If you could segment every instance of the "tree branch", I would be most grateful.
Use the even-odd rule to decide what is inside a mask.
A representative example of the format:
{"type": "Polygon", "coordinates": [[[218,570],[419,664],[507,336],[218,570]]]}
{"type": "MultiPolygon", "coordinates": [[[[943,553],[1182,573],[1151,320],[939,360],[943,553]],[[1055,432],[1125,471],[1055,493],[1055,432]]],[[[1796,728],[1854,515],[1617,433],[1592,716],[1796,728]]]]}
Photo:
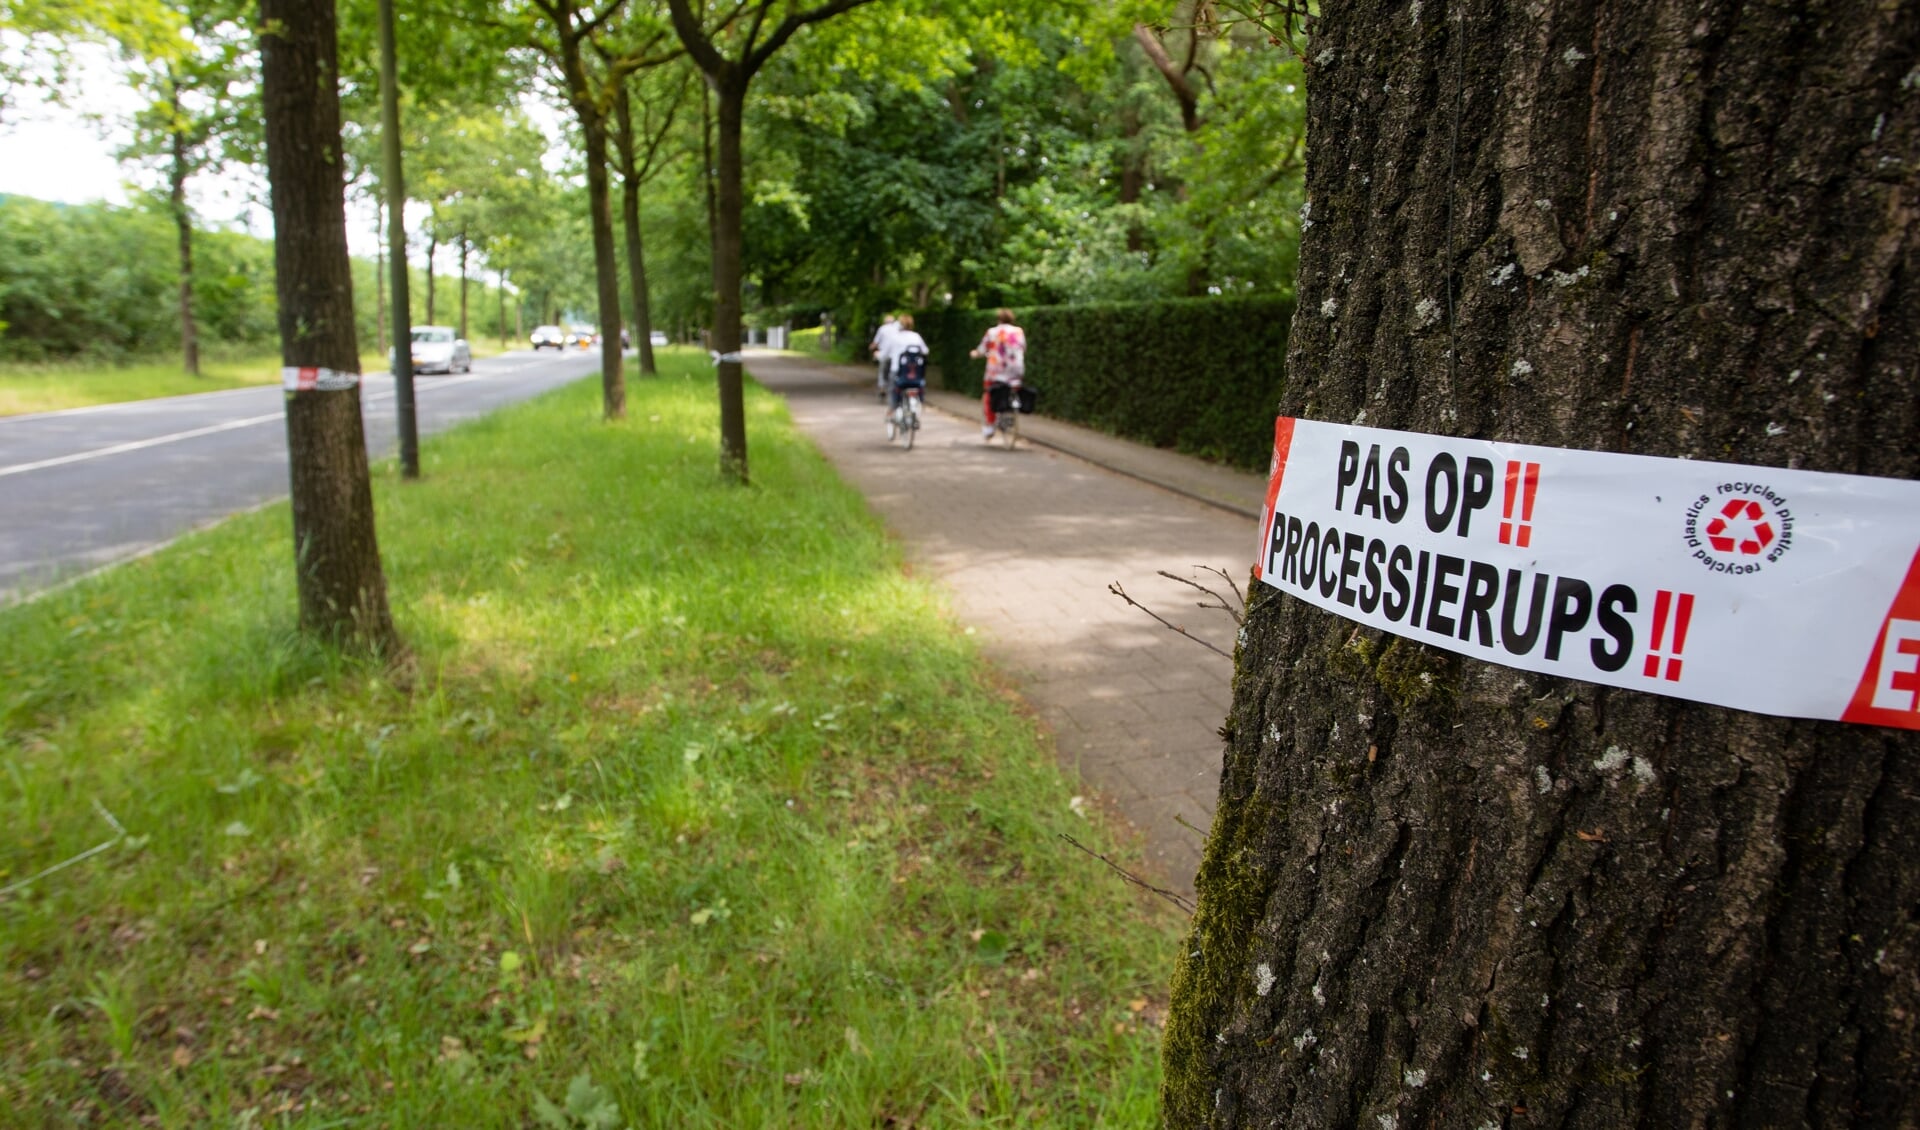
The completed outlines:
{"type": "Polygon", "coordinates": [[[669,15],[675,31],[688,54],[709,80],[719,79],[730,63],[717,49],[702,29],[699,21],[690,9],[688,0],[669,0],[669,15]]]}
{"type": "Polygon", "coordinates": [[[1146,24],[1135,24],[1134,35],[1149,59],[1165,78],[1179,103],[1185,130],[1190,133],[1198,130],[1197,96],[1183,72],[1175,66],[1157,35],[1146,24]]]}
{"type": "Polygon", "coordinates": [[[1183,627],[1172,623],[1133,599],[1117,581],[1109,584],[1109,591],[1118,596],[1127,604],[1138,609],[1167,628],[1230,660],[1232,655],[1206,640],[1194,635],[1183,627]]]}
{"type": "Polygon", "coordinates": [[[753,74],[794,34],[806,25],[822,21],[872,1],[868,0],[827,0],[829,1],[809,11],[789,15],[775,30],[764,44],[743,59],[743,66],[749,75],[753,74]]]}
{"type": "Polygon", "coordinates": [[[1196,911],[1194,905],[1181,895],[1171,890],[1156,886],[1122,868],[1105,855],[1089,848],[1067,833],[1059,833],[1060,837],[1072,846],[1100,861],[1126,881],[1142,888],[1167,900],[1190,916],[1196,911]]]}

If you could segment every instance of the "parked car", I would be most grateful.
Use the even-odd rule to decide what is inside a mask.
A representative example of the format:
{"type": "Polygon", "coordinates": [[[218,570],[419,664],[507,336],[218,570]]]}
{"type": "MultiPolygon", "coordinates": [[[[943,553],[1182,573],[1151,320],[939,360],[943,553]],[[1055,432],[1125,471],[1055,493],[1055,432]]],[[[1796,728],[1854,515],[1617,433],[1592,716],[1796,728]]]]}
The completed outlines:
{"type": "MultiPolygon", "coordinates": [[[[440,326],[414,326],[411,332],[411,354],[414,373],[438,372],[447,373],[470,371],[472,366],[471,352],[467,341],[459,338],[452,327],[440,326]]],[[[390,368],[394,361],[394,353],[389,350],[390,368]]]]}
{"type": "Polygon", "coordinates": [[[655,330],[650,333],[650,344],[655,347],[661,347],[669,344],[669,340],[667,334],[662,331],[655,330]]]}
{"type": "Polygon", "coordinates": [[[596,328],[592,326],[575,326],[568,335],[568,343],[585,350],[599,343],[600,336],[596,328]]]}
{"type": "Polygon", "coordinates": [[[550,347],[562,351],[567,343],[567,335],[558,325],[543,325],[535,328],[530,335],[532,347],[537,351],[543,348],[550,347]]]}

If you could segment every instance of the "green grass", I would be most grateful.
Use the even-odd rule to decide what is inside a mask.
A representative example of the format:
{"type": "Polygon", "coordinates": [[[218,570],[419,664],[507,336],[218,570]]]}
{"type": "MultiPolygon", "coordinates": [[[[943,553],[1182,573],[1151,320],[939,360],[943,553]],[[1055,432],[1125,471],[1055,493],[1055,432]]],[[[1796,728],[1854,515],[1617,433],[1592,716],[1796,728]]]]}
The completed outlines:
{"type": "MultiPolygon", "coordinates": [[[[186,374],[177,359],[138,364],[114,365],[91,363],[0,364],[0,417],[276,383],[280,380],[280,363],[277,353],[239,357],[203,358],[201,377],[186,374]]],[[[369,353],[362,356],[363,371],[384,371],[387,363],[384,354],[369,353]]]]}
{"type": "Polygon", "coordinates": [[[721,484],[709,368],[685,350],[665,352],[666,376],[631,382],[628,422],[602,425],[596,383],[586,381],[429,442],[423,483],[403,488],[383,466],[375,484],[389,584],[412,658],[394,669],[345,659],[296,635],[286,508],[242,516],[157,555],[0,615],[0,887],[113,838],[96,802],[125,825],[127,840],[0,900],[0,1125],[593,1127],[1146,1126],[1156,1121],[1158,1019],[1181,923],[1057,840],[1061,830],[1111,849],[1115,835],[1084,816],[1034,724],[995,682],[930,585],[910,577],[867,509],[792,429],[777,398],[750,391],[754,487],[721,484]]]}

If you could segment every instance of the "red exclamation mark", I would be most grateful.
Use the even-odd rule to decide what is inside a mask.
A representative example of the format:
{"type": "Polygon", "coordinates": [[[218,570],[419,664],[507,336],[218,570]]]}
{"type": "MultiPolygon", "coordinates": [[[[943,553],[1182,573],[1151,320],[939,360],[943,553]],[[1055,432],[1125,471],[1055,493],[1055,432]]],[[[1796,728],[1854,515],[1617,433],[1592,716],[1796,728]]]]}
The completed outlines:
{"type": "Polygon", "coordinates": [[[1680,656],[1684,649],[1694,600],[1693,594],[1681,593],[1678,597],[1675,615],[1671,654],[1667,661],[1666,679],[1670,681],[1679,681],[1682,669],[1682,660],[1680,656]]]}
{"type": "Polygon", "coordinates": [[[1646,657],[1643,670],[1645,677],[1658,677],[1660,669],[1662,645],[1671,604],[1672,593],[1666,590],[1657,590],[1654,608],[1652,633],[1649,646],[1649,653],[1646,657]]]}
{"type": "Polygon", "coordinates": [[[1504,485],[1503,518],[1499,528],[1499,540],[1501,544],[1513,544],[1513,520],[1518,485],[1521,477],[1522,465],[1519,461],[1509,460],[1506,465],[1504,485]]]}
{"type": "Polygon", "coordinates": [[[1540,464],[1528,462],[1525,468],[1521,521],[1517,533],[1517,545],[1522,548],[1529,547],[1533,512],[1541,469],[1540,464]]]}

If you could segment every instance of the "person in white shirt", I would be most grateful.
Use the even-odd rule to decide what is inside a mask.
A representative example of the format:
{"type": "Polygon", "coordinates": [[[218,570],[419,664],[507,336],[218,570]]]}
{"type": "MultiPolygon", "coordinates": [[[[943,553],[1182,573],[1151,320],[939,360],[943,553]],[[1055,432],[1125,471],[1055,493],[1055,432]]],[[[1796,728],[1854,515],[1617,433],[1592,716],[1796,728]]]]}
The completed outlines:
{"type": "Polygon", "coordinates": [[[914,330],[912,315],[902,314],[897,320],[895,332],[888,340],[880,355],[882,368],[889,376],[889,416],[898,403],[906,388],[912,386],[925,389],[925,365],[929,350],[924,338],[914,330]],[[910,369],[901,369],[898,364],[902,356],[910,352],[917,354],[918,362],[910,369]]]}
{"type": "Polygon", "coordinates": [[[884,398],[887,394],[890,383],[890,375],[886,353],[887,345],[899,331],[898,318],[893,314],[887,314],[870,341],[870,354],[880,361],[876,381],[879,394],[884,398]]]}

